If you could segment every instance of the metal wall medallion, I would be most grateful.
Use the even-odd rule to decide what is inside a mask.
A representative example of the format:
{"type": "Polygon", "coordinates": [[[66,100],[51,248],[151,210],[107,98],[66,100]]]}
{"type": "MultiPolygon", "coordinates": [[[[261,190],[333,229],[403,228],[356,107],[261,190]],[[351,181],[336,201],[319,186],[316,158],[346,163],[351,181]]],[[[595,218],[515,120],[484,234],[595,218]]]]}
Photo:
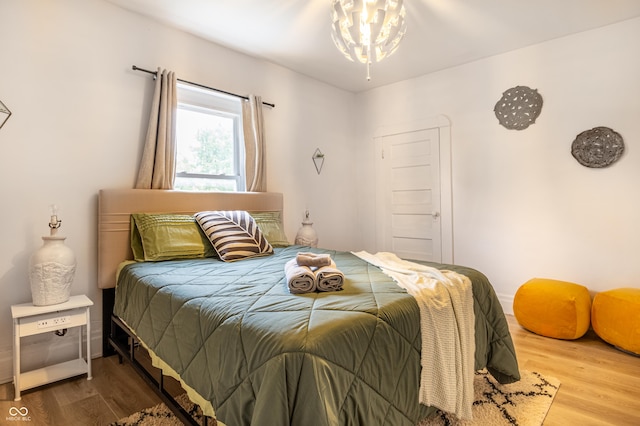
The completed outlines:
{"type": "Polygon", "coordinates": [[[508,129],[515,130],[521,130],[525,129],[535,122],[541,111],[543,101],[541,96],[536,89],[532,89],[526,86],[517,86],[504,91],[502,98],[495,104],[494,111],[496,116],[500,124],[508,129]]]}
{"type": "Polygon", "coordinates": [[[620,158],[624,151],[624,141],[620,134],[607,127],[596,127],[578,134],[571,147],[571,152],[573,156],[578,162],[584,166],[592,168],[601,168],[609,166],[620,158]]]}

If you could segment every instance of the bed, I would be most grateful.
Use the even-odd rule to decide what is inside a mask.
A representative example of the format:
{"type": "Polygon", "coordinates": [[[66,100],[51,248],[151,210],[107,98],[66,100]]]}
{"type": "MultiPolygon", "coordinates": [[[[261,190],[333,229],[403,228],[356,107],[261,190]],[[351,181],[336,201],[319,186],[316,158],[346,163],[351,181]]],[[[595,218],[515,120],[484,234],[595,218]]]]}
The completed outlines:
{"type": "MultiPolygon", "coordinates": [[[[221,422],[230,425],[312,424],[317,425],[368,424],[414,425],[436,410],[418,403],[421,338],[418,307],[414,299],[377,268],[348,252],[314,249],[317,253],[329,253],[345,276],[343,291],[292,295],[288,290],[283,265],[306,247],[292,246],[275,248],[273,254],[227,263],[215,258],[201,258],[129,263],[118,272],[121,262],[132,259],[130,218],[133,213],[170,213],[191,214],[205,210],[244,210],[254,212],[282,212],[283,195],[275,193],[194,193],[154,190],[101,190],[99,196],[99,238],[98,285],[104,290],[105,350],[118,344],[117,329],[124,328],[129,337],[148,349],[164,373],[178,378],[192,399],[221,422]]],[[[434,264],[467,275],[472,282],[475,323],[475,369],[486,369],[503,384],[519,380],[518,365],[505,317],[491,285],[481,272],[460,266],[434,264]]]]}

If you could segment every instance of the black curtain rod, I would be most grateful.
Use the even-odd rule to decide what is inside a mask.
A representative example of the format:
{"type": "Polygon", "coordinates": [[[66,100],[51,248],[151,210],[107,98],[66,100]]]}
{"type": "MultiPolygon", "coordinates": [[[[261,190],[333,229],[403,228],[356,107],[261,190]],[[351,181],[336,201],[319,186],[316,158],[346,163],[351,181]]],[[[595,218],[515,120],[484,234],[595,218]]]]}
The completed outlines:
{"type": "MultiPolygon", "coordinates": [[[[210,90],[240,98],[247,100],[250,98],[243,95],[240,95],[222,90],[206,86],[201,84],[188,81],[184,80],[178,78],[177,81],[187,84],[210,90]]],[[[140,71],[157,76],[157,72],[144,69],[133,65],[132,68],[135,71],[140,71]]],[[[274,108],[275,104],[264,102],[261,104],[274,108]]]]}

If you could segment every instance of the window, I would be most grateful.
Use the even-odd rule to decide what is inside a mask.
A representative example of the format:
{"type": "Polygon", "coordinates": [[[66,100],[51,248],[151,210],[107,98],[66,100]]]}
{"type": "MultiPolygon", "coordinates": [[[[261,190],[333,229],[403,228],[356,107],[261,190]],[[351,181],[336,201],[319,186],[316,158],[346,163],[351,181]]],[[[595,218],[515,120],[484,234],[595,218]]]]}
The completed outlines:
{"type": "Polygon", "coordinates": [[[179,83],[177,88],[178,102],[176,133],[177,150],[174,189],[196,191],[245,191],[244,160],[244,151],[242,135],[242,110],[241,99],[188,85],[179,83]]]}

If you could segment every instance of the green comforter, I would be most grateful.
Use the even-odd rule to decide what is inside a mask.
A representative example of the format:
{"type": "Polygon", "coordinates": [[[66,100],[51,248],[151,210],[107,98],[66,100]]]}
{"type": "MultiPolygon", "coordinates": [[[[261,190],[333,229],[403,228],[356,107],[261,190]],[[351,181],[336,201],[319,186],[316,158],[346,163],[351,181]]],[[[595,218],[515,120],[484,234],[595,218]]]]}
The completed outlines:
{"type": "MultiPolygon", "coordinates": [[[[213,259],[187,260],[132,264],[123,269],[116,292],[115,314],[132,327],[143,342],[175,370],[183,381],[212,403],[218,418],[227,425],[414,425],[435,410],[418,404],[421,347],[419,310],[415,300],[376,267],[347,252],[313,250],[329,253],[346,278],[343,291],[297,295],[289,294],[284,273],[284,264],[302,248],[292,246],[276,250],[275,255],[228,263],[213,259]]],[[[436,267],[453,270],[469,277],[473,284],[476,346],[475,369],[487,368],[502,383],[519,380],[517,360],[503,311],[488,280],[480,272],[459,266],[431,264],[436,267]]]]}

